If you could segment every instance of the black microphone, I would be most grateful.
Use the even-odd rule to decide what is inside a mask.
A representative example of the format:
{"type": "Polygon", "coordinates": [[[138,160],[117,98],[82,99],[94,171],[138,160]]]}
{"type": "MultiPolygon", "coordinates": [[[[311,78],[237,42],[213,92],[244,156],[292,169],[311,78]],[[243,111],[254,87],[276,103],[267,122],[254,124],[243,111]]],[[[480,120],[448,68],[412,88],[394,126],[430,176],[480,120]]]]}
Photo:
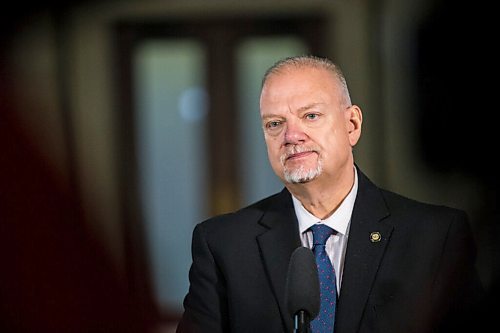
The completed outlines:
{"type": "Polygon", "coordinates": [[[294,333],[310,333],[310,321],[314,319],[318,314],[320,309],[320,291],[318,273],[314,255],[311,250],[305,247],[298,247],[292,254],[290,258],[286,283],[286,289],[285,300],[288,311],[294,321],[294,333]]]}

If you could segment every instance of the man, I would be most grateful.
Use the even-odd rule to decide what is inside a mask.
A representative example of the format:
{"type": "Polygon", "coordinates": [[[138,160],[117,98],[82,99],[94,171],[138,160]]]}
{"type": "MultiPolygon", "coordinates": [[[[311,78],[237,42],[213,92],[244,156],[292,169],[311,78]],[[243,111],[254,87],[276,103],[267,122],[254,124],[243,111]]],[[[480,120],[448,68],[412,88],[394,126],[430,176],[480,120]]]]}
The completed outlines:
{"type": "Polygon", "coordinates": [[[288,265],[291,254],[299,246],[313,247],[312,225],[323,224],[334,230],[326,242],[326,251],[333,266],[336,285],[336,311],[331,323],[337,333],[370,332],[445,332],[447,328],[457,328],[475,299],[480,286],[474,267],[475,256],[472,235],[464,213],[454,209],[420,203],[378,188],[355,165],[352,150],[361,136],[362,113],[359,107],[351,103],[345,79],[339,68],[329,60],[310,56],[287,58],[272,66],[264,76],[260,102],[260,111],[270,165],[286,187],[281,192],[234,213],[215,217],[196,226],[193,235],[193,262],[190,272],[190,288],[184,302],[185,311],[177,332],[293,332],[293,324],[284,300],[288,265]]]}

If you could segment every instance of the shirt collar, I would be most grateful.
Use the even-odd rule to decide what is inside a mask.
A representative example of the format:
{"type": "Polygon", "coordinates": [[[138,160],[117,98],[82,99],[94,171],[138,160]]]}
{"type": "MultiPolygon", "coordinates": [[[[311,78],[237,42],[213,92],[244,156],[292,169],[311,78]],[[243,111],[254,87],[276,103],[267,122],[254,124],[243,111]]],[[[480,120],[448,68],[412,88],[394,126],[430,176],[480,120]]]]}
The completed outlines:
{"type": "Polygon", "coordinates": [[[349,193],[337,209],[331,216],[324,220],[319,219],[305,209],[300,201],[292,195],[292,198],[295,212],[298,220],[300,233],[303,233],[313,225],[317,223],[323,223],[330,227],[342,235],[347,235],[349,225],[358,189],[358,180],[356,168],[354,168],[354,183],[349,193]]]}

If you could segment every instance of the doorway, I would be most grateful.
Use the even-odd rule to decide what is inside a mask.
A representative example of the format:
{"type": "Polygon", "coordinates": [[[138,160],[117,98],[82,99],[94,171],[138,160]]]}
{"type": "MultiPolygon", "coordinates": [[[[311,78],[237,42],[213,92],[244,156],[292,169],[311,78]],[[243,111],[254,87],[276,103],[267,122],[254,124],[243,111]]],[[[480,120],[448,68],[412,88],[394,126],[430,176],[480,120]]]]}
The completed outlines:
{"type": "Polygon", "coordinates": [[[191,261],[191,234],[195,224],[213,215],[232,211],[281,190],[282,186],[269,166],[261,128],[258,102],[262,77],[266,69],[279,59],[294,55],[312,53],[321,56],[324,52],[324,32],[325,20],[321,15],[296,17],[230,18],[151,22],[117,22],[115,32],[118,64],[116,77],[120,88],[117,98],[117,111],[122,122],[120,126],[122,201],[127,263],[130,288],[165,321],[176,321],[182,312],[182,300],[188,289],[188,272],[191,261]]]}

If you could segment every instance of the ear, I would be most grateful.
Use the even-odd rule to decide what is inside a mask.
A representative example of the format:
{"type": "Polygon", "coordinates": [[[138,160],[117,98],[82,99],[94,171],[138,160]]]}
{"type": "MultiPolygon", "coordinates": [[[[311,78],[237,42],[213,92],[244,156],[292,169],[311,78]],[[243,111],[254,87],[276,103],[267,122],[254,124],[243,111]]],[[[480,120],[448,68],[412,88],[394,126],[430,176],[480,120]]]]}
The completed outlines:
{"type": "Polygon", "coordinates": [[[356,105],[352,105],[345,110],[345,117],[350,144],[353,148],[357,143],[361,135],[362,121],[362,112],[360,108],[356,105]]]}

